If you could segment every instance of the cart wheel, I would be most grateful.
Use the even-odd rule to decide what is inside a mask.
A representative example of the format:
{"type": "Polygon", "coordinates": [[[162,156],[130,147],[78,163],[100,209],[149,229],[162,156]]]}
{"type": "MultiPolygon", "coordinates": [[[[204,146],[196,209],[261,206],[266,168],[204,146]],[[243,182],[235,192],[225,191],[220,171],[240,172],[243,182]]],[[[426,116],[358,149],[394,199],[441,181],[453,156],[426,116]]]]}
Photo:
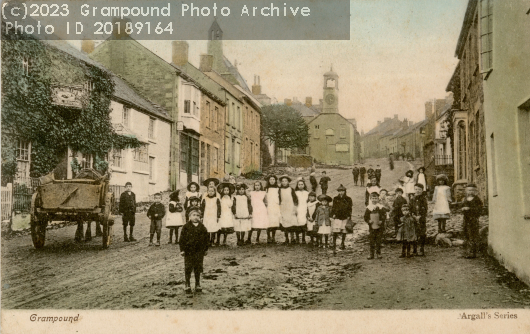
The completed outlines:
{"type": "Polygon", "coordinates": [[[106,222],[105,222],[101,224],[102,226],[103,231],[102,232],[102,246],[105,250],[106,249],[110,246],[113,233],[112,232],[112,226],[110,225],[106,222]]]}
{"type": "Polygon", "coordinates": [[[31,223],[31,233],[33,244],[36,249],[39,249],[43,247],[45,243],[47,221],[43,222],[39,221],[34,221],[32,222],[31,223]]]}

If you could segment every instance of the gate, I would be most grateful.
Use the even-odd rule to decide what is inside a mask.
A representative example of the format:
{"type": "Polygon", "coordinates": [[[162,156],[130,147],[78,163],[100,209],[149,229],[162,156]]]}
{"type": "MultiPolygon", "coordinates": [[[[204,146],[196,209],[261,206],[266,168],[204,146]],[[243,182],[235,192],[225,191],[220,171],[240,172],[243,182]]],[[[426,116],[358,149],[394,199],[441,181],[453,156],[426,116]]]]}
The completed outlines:
{"type": "Polygon", "coordinates": [[[29,213],[31,206],[31,199],[33,194],[36,190],[40,183],[38,178],[18,178],[13,182],[12,197],[12,211],[19,212],[24,212],[29,213]]]}
{"type": "Polygon", "coordinates": [[[13,196],[12,195],[12,184],[8,183],[6,187],[2,186],[1,189],[1,221],[10,220],[13,209],[12,200],[13,196]]]}

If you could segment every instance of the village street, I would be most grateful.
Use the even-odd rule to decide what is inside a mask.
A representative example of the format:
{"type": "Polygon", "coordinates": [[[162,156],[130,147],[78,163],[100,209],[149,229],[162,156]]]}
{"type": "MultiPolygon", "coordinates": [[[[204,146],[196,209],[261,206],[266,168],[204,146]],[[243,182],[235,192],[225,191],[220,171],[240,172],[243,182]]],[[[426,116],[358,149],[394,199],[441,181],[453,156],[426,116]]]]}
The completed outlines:
{"type": "MultiPolygon", "coordinates": [[[[530,290],[488,256],[471,260],[460,257],[461,247],[443,248],[432,245],[427,246],[425,258],[400,259],[400,244],[384,244],[382,260],[367,260],[368,245],[366,241],[367,226],[362,220],[364,209],[364,187],[354,187],[350,169],[327,169],[331,179],[330,194],[335,197],[338,184],[346,186],[354,203],[355,233],[347,238],[346,249],[334,256],[329,250],[311,248],[304,245],[291,246],[262,244],[242,247],[235,247],[235,236],[229,236],[229,247],[211,247],[206,258],[203,283],[204,293],[187,299],[183,289],[183,258],[179,256],[178,245],[167,245],[167,230],[163,230],[162,247],[148,247],[148,221],[144,213],[137,214],[136,242],[126,243],[121,240],[121,219],[115,222],[113,245],[107,250],[102,250],[99,237],[88,243],[75,244],[73,240],[75,226],[48,230],[46,244],[42,250],[34,250],[29,235],[16,236],[2,241],[2,307],[8,309],[130,309],[134,308],[155,309],[382,309],[530,308],[530,290]]],[[[373,160],[366,163],[380,163],[383,171],[382,186],[392,190],[396,181],[412,164],[399,160],[391,173],[385,160],[373,160]]]]}

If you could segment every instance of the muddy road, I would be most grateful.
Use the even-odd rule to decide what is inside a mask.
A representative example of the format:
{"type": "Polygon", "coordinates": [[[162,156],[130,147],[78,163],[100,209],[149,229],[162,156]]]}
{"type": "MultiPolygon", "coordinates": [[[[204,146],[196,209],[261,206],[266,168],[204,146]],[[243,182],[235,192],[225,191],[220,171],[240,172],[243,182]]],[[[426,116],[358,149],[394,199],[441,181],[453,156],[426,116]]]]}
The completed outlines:
{"type": "MultiPolygon", "coordinates": [[[[384,244],[382,260],[366,260],[368,248],[365,236],[368,230],[362,219],[364,211],[364,188],[353,186],[351,170],[330,169],[330,195],[335,196],[339,184],[346,186],[354,204],[355,233],[347,238],[346,249],[334,255],[331,251],[302,245],[293,246],[258,244],[241,247],[235,247],[235,235],[229,236],[229,246],[211,248],[205,260],[205,270],[202,283],[205,293],[187,299],[183,290],[183,258],[179,256],[178,244],[167,244],[168,237],[167,230],[163,229],[162,247],[148,247],[148,236],[149,223],[145,214],[137,214],[135,233],[138,242],[126,243],[121,240],[121,220],[116,220],[113,243],[108,250],[101,250],[101,238],[94,238],[91,242],[76,244],[73,240],[75,226],[48,230],[45,248],[38,251],[33,248],[30,235],[25,235],[2,240],[2,307],[8,309],[228,309],[415,309],[438,308],[530,308],[530,293],[527,287],[488,257],[470,260],[460,258],[460,249],[428,246],[426,258],[399,259],[400,244],[384,244]]],[[[379,159],[383,170],[382,187],[391,188],[396,181],[411,165],[406,162],[396,162],[396,169],[390,173],[387,162],[379,159]]],[[[284,242],[281,234],[277,241],[284,242]]]]}

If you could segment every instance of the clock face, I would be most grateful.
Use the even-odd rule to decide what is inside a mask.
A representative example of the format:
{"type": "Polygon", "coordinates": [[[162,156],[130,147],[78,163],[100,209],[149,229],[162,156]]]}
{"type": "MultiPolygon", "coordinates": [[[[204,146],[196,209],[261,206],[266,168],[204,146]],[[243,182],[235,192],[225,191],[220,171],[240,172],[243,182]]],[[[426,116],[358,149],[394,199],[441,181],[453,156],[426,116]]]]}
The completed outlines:
{"type": "Polygon", "coordinates": [[[325,99],[327,100],[325,101],[329,104],[334,104],[335,100],[335,96],[332,94],[328,94],[325,99]]]}

